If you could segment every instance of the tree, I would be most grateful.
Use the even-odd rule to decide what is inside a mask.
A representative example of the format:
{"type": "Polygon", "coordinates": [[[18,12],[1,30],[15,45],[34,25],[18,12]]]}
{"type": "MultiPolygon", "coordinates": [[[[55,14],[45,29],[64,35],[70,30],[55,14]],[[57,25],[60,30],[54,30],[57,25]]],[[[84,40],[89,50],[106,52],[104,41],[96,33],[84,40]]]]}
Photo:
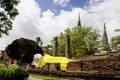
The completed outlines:
{"type": "Polygon", "coordinates": [[[117,49],[117,47],[120,43],[120,36],[114,36],[116,37],[112,37],[111,41],[112,45],[112,49],[117,49]]]}
{"type": "Polygon", "coordinates": [[[65,40],[66,42],[65,38],[65,34],[61,33],[60,34],[58,37],[59,41],[58,39],[58,55],[60,55],[64,56],[65,52],[65,40]]]}
{"type": "Polygon", "coordinates": [[[40,37],[36,37],[36,42],[39,46],[39,43],[41,47],[43,43],[40,37]]]}
{"type": "MultiPolygon", "coordinates": [[[[120,50],[120,35],[119,35],[116,35],[118,36],[112,37],[111,42],[112,45],[112,49],[119,50],[120,50]]],[[[119,34],[120,34],[120,29],[116,29],[115,32],[119,32],[119,34]]]]}
{"type": "Polygon", "coordinates": [[[4,34],[8,35],[9,34],[9,30],[13,29],[12,28],[12,22],[19,13],[18,12],[17,8],[16,7],[20,1],[18,0],[0,0],[0,36],[1,38],[2,34],[4,34]]]}
{"type": "Polygon", "coordinates": [[[7,46],[5,50],[9,58],[14,59],[20,62],[27,63],[31,63],[32,62],[34,58],[33,58],[35,54],[39,53],[39,54],[43,55],[43,51],[41,47],[34,41],[29,39],[24,38],[20,38],[15,40],[13,42],[7,46]]]}
{"type": "Polygon", "coordinates": [[[65,51],[66,35],[69,34],[70,36],[70,44],[71,48],[70,46],[71,54],[69,55],[74,56],[89,55],[94,53],[98,51],[100,41],[99,40],[100,35],[99,34],[98,32],[100,32],[96,29],[91,28],[93,27],[79,26],[77,27],[75,27],[71,29],[66,29],[64,33],[60,33],[60,35],[58,37],[58,53],[59,55],[63,55],[64,57],[65,51]]]}
{"type": "Polygon", "coordinates": [[[47,54],[51,54],[52,56],[53,48],[52,50],[53,46],[51,45],[46,45],[45,48],[46,48],[46,52],[47,54]]]}
{"type": "Polygon", "coordinates": [[[100,37],[98,33],[99,31],[96,29],[91,28],[93,27],[88,27],[84,26],[80,27],[79,26],[74,28],[73,27],[72,34],[70,34],[71,38],[71,54],[72,56],[77,55],[75,56],[85,55],[89,55],[94,53],[97,52],[99,45],[99,37],[100,37]]]}

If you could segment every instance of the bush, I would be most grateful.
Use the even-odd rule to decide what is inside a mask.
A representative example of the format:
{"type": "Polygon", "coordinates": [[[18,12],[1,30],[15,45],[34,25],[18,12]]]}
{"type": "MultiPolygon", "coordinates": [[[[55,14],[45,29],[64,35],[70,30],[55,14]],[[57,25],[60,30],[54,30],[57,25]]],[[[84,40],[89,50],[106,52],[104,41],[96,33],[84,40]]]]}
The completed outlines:
{"type": "Polygon", "coordinates": [[[6,78],[6,70],[5,69],[1,70],[3,69],[0,69],[0,80],[5,80],[6,78]]]}
{"type": "Polygon", "coordinates": [[[8,67],[6,65],[1,63],[0,65],[0,69],[6,69],[8,67]]]}
{"type": "Polygon", "coordinates": [[[10,65],[7,69],[7,66],[4,64],[0,64],[0,80],[24,80],[24,79],[29,77],[29,72],[23,68],[22,68],[15,64],[10,65]]]}
{"type": "Polygon", "coordinates": [[[28,71],[24,69],[19,67],[20,68],[15,69],[15,74],[14,79],[17,80],[24,80],[24,79],[29,77],[29,75],[28,71]]]}
{"type": "Polygon", "coordinates": [[[18,65],[14,64],[13,64],[8,67],[11,69],[15,69],[19,67],[18,65]]]}
{"type": "Polygon", "coordinates": [[[10,80],[14,80],[15,69],[19,67],[15,64],[13,64],[9,66],[7,70],[7,79],[10,80]]]}
{"type": "Polygon", "coordinates": [[[9,75],[8,73],[9,77],[9,80],[23,80],[28,77],[29,77],[29,72],[26,70],[14,64],[10,66],[9,67],[9,75]]]}
{"type": "Polygon", "coordinates": [[[4,64],[0,64],[0,80],[5,80],[6,78],[7,66],[4,64]]]}

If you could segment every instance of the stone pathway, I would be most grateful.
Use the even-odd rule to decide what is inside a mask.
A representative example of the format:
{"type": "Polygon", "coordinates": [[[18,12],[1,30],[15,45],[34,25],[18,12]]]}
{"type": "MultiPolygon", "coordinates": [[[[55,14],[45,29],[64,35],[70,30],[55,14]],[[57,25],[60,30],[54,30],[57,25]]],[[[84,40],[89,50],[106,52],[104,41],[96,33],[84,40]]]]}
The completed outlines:
{"type": "Polygon", "coordinates": [[[41,79],[34,78],[30,76],[28,79],[29,80],[43,80],[41,79]]]}

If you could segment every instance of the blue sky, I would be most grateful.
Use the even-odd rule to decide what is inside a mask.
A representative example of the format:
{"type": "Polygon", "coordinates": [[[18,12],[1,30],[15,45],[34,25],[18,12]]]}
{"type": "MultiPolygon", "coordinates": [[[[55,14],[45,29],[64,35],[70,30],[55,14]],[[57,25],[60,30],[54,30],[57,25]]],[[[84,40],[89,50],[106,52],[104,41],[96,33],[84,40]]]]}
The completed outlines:
{"type": "Polygon", "coordinates": [[[17,7],[19,14],[13,22],[13,28],[10,32],[10,35],[7,36],[5,35],[4,34],[0,40],[1,46],[0,44],[0,49],[4,50],[6,46],[16,39],[22,37],[30,39],[35,40],[35,38],[39,36],[42,40],[44,45],[50,44],[51,39],[57,36],[67,28],[72,28],[76,26],[78,21],[78,13],[80,13],[80,16],[82,25],[89,26],[93,26],[91,27],[96,28],[101,31],[100,32],[101,36],[103,32],[103,23],[106,23],[106,28],[108,36],[109,41],[113,36],[117,35],[119,35],[114,32],[115,29],[119,29],[120,27],[120,0],[20,0],[20,2],[18,6],[17,7]]]}
{"type": "MultiPolygon", "coordinates": [[[[89,1],[90,0],[67,0],[70,2],[66,3],[66,6],[62,6],[58,3],[54,3],[54,0],[37,0],[35,1],[39,4],[39,8],[40,7],[42,12],[49,10],[48,9],[54,12],[56,12],[54,13],[58,15],[60,13],[61,9],[63,10],[70,11],[72,8],[77,7],[84,8],[84,6],[87,6],[89,1]]],[[[58,1],[59,1],[60,0],[58,0],[58,1]]]]}

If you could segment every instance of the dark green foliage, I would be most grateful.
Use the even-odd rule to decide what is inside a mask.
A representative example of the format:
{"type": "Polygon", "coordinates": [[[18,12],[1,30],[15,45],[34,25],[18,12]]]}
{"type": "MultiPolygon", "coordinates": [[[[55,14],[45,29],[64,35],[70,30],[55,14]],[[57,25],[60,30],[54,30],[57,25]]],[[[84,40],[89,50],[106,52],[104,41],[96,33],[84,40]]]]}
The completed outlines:
{"type": "Polygon", "coordinates": [[[13,70],[19,67],[18,65],[14,64],[13,64],[8,67],[12,70],[13,70]]]}
{"type": "Polygon", "coordinates": [[[14,78],[16,80],[22,80],[29,77],[29,75],[28,71],[24,69],[19,67],[20,68],[15,69],[14,78]]]}
{"type": "Polygon", "coordinates": [[[5,80],[6,77],[7,67],[5,64],[0,64],[0,80],[5,80]]]}
{"type": "Polygon", "coordinates": [[[28,71],[14,64],[10,66],[9,69],[9,80],[25,80],[23,79],[29,77],[29,75],[28,71]]]}
{"type": "Polygon", "coordinates": [[[36,43],[41,46],[42,46],[43,43],[40,37],[36,37],[36,43]]]}
{"type": "Polygon", "coordinates": [[[7,66],[3,64],[0,64],[0,80],[24,80],[24,79],[29,77],[29,72],[23,68],[20,67],[14,64],[10,66],[7,68],[7,66]]]}
{"type": "Polygon", "coordinates": [[[14,78],[15,73],[15,69],[16,69],[20,66],[18,66],[14,64],[13,64],[9,66],[7,76],[8,74],[8,79],[11,80],[15,79],[14,78]]]}
{"type": "Polygon", "coordinates": [[[0,80],[5,80],[6,76],[6,69],[0,69],[0,80]]]}
{"type": "Polygon", "coordinates": [[[9,58],[15,59],[23,63],[32,63],[33,59],[34,59],[34,55],[37,53],[41,53],[39,54],[43,55],[43,51],[41,47],[34,41],[29,39],[24,38],[20,38],[15,40],[14,40],[11,44],[7,46],[5,50],[9,58]]]}
{"type": "Polygon", "coordinates": [[[19,14],[17,9],[16,8],[16,7],[20,1],[18,0],[0,0],[0,9],[1,7],[0,16],[0,36],[2,36],[2,34],[8,34],[6,35],[10,34],[7,32],[12,29],[12,19],[13,21],[18,14],[19,14]]]}
{"type": "Polygon", "coordinates": [[[0,64],[0,69],[6,69],[8,67],[4,64],[0,64]]]}

